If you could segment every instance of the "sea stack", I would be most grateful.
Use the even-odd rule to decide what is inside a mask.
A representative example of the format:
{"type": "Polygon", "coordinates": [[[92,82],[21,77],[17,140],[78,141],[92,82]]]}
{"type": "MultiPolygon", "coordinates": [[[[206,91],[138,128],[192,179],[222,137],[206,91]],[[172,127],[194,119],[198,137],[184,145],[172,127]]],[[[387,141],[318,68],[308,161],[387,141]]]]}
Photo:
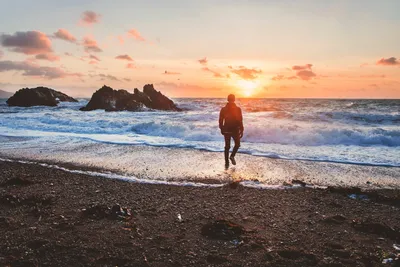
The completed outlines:
{"type": "Polygon", "coordinates": [[[94,93],[88,104],[79,110],[88,111],[99,109],[103,109],[106,111],[138,111],[145,107],[152,109],[159,110],[182,111],[175,104],[174,102],[160,92],[155,90],[153,84],[149,84],[144,86],[143,92],[141,92],[137,89],[134,89],[134,93],[132,94],[125,90],[115,90],[105,85],[94,93]]]}
{"type": "Polygon", "coordinates": [[[49,88],[43,87],[39,87],[35,88],[24,88],[19,90],[12,96],[6,101],[9,106],[32,107],[30,106],[56,106],[60,102],[78,102],[77,100],[63,93],[49,88]]]}

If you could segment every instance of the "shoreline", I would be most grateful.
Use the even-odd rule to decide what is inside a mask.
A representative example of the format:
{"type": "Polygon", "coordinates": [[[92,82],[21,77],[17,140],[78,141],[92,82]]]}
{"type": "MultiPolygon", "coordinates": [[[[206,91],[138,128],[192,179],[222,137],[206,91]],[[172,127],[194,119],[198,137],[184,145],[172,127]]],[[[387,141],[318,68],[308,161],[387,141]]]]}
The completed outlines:
{"type": "Polygon", "coordinates": [[[301,181],[309,185],[321,186],[325,187],[330,186],[370,188],[400,188],[400,167],[371,166],[296,160],[275,159],[248,155],[240,153],[237,156],[238,165],[225,169],[223,163],[223,153],[203,151],[193,149],[144,146],[139,145],[131,146],[101,143],[75,138],[10,138],[0,137],[3,146],[0,150],[0,157],[11,159],[45,163],[69,168],[110,173],[124,177],[132,177],[145,181],[181,183],[223,184],[239,180],[255,186],[276,186],[289,184],[294,180],[301,181]]]}
{"type": "Polygon", "coordinates": [[[212,188],[136,183],[101,178],[44,167],[39,165],[0,161],[0,226],[6,231],[0,231],[0,239],[6,241],[0,247],[0,265],[81,266],[190,266],[381,266],[383,260],[398,253],[392,245],[400,243],[400,230],[397,225],[400,220],[400,190],[370,190],[367,201],[360,191],[354,199],[349,197],[350,189],[313,189],[301,187],[289,190],[262,190],[233,184],[212,188]]]}

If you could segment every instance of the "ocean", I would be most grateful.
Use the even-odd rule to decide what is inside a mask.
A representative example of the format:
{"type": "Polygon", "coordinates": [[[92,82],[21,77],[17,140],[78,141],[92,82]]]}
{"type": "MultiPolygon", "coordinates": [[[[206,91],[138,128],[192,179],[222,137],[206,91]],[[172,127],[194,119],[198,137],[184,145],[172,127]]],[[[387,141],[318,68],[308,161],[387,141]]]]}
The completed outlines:
{"type": "MultiPolygon", "coordinates": [[[[243,110],[245,132],[239,152],[264,157],[359,164],[391,166],[400,166],[400,100],[336,100],[314,99],[241,99],[236,102],[243,110]]],[[[88,140],[103,143],[114,143],[122,146],[139,145],[186,148],[213,151],[223,151],[223,140],[218,127],[219,109],[226,104],[224,99],[213,99],[173,99],[184,112],[166,112],[154,111],[132,112],[107,112],[100,110],[89,112],[83,112],[78,109],[86,104],[89,99],[82,99],[77,103],[60,103],[58,107],[34,107],[28,108],[8,107],[4,100],[0,100],[0,134],[6,136],[41,137],[46,136],[88,140]]]]}

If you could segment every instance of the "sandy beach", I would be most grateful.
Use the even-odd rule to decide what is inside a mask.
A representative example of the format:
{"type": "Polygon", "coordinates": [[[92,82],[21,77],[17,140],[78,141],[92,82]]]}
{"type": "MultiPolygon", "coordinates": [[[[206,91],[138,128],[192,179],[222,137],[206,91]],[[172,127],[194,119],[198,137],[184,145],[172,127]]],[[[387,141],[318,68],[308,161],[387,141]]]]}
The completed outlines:
{"type": "Polygon", "coordinates": [[[2,161],[0,165],[0,220],[1,230],[0,265],[5,266],[253,266],[381,266],[385,259],[397,257],[394,245],[400,243],[400,231],[398,223],[400,219],[400,190],[371,190],[363,192],[355,188],[341,188],[313,189],[301,187],[282,190],[246,188],[235,183],[216,188],[144,184],[77,174],[38,165],[2,161]]]}

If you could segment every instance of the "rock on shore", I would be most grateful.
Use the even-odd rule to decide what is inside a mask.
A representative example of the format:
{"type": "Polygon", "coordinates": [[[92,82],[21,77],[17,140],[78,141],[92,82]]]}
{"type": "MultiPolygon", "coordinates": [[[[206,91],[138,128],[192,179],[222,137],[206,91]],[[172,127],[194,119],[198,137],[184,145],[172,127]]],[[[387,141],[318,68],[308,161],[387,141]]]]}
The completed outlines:
{"type": "Polygon", "coordinates": [[[105,85],[94,93],[88,104],[79,110],[88,111],[99,109],[103,109],[107,111],[138,111],[144,106],[148,108],[159,110],[165,110],[178,111],[182,110],[176,106],[174,102],[160,92],[155,90],[153,84],[148,84],[144,86],[143,92],[141,92],[137,89],[134,90],[134,95],[125,90],[115,90],[105,85]]]}
{"type": "Polygon", "coordinates": [[[30,106],[56,106],[60,102],[78,102],[77,100],[63,93],[49,88],[43,87],[39,87],[35,88],[24,88],[19,90],[12,96],[6,101],[9,106],[32,107],[30,106]]]}

